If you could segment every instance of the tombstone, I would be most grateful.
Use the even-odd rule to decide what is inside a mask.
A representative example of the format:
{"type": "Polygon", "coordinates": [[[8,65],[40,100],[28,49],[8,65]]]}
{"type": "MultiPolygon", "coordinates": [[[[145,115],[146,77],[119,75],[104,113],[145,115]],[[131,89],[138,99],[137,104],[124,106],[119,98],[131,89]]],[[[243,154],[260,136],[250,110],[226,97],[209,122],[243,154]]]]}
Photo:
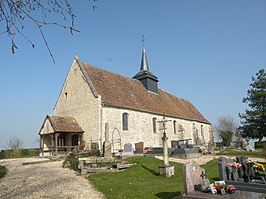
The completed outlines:
{"type": "Polygon", "coordinates": [[[189,195],[190,194],[194,192],[196,187],[196,190],[200,190],[200,192],[202,188],[201,183],[202,177],[202,173],[205,174],[205,169],[203,169],[197,164],[193,162],[191,162],[183,165],[183,172],[184,186],[185,194],[189,195]]]}
{"type": "Polygon", "coordinates": [[[137,142],[139,143],[135,143],[135,153],[138,154],[143,154],[144,152],[144,142],[137,142]]]}
{"type": "Polygon", "coordinates": [[[203,171],[201,177],[202,177],[201,181],[200,179],[201,191],[205,192],[209,192],[210,190],[210,182],[208,178],[205,178],[205,174],[203,171]]]}
{"type": "Polygon", "coordinates": [[[104,157],[108,159],[111,158],[112,158],[112,147],[111,143],[109,139],[109,123],[105,123],[105,135],[104,150],[104,157]]]}
{"type": "Polygon", "coordinates": [[[218,163],[219,179],[222,180],[230,180],[231,178],[230,172],[228,167],[226,167],[226,164],[233,162],[233,161],[228,159],[224,157],[219,157],[218,162],[218,163]]]}
{"type": "Polygon", "coordinates": [[[236,158],[236,162],[240,163],[243,166],[239,168],[238,171],[237,171],[241,181],[243,181],[248,182],[248,178],[247,167],[247,158],[244,156],[237,155],[236,158]]]}
{"type": "Polygon", "coordinates": [[[129,156],[134,154],[133,151],[132,144],[128,143],[124,145],[124,149],[122,153],[122,156],[129,156]]]}
{"type": "Polygon", "coordinates": [[[200,181],[201,187],[201,191],[205,191],[206,190],[210,187],[210,183],[209,179],[201,179],[200,181]]]}

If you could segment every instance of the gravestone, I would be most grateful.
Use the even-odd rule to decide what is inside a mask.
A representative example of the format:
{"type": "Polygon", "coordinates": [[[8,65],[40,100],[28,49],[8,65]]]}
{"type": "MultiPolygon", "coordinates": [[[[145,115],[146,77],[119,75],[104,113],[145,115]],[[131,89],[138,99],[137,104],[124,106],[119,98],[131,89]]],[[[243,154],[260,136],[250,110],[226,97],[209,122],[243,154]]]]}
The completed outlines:
{"type": "Polygon", "coordinates": [[[209,179],[201,179],[200,181],[201,187],[201,191],[207,190],[210,186],[210,184],[209,179]]]}
{"type": "Polygon", "coordinates": [[[104,150],[104,156],[107,160],[108,159],[112,158],[112,147],[111,143],[109,139],[109,123],[105,123],[105,135],[104,150]]]}
{"type": "Polygon", "coordinates": [[[249,181],[248,177],[247,168],[248,170],[247,166],[248,168],[247,161],[247,157],[238,155],[236,157],[236,162],[241,164],[242,166],[238,169],[237,173],[238,171],[238,176],[241,178],[238,180],[247,182],[249,181]]]}
{"type": "Polygon", "coordinates": [[[143,154],[144,152],[144,142],[137,142],[139,143],[135,143],[135,153],[138,154],[143,154]]]}
{"type": "Polygon", "coordinates": [[[133,151],[132,144],[128,143],[124,145],[124,149],[122,153],[122,156],[130,156],[134,154],[133,151]]]}
{"type": "Polygon", "coordinates": [[[183,172],[184,186],[185,194],[189,195],[190,194],[194,192],[196,187],[196,190],[200,190],[200,192],[202,188],[201,183],[202,178],[202,174],[205,174],[205,169],[202,168],[197,164],[193,162],[191,162],[183,165],[183,172]]]}
{"type": "Polygon", "coordinates": [[[234,162],[233,161],[228,159],[225,157],[219,157],[218,162],[218,163],[219,179],[222,180],[226,180],[231,179],[229,168],[226,165],[226,164],[234,162]]]}

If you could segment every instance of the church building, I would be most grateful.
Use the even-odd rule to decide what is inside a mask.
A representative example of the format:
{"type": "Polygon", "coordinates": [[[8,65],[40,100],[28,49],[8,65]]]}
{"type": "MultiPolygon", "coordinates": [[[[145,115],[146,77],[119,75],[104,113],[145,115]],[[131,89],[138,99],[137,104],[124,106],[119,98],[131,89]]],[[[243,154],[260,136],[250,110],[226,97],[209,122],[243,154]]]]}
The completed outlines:
{"type": "Polygon", "coordinates": [[[143,47],[140,69],[132,78],[111,72],[82,62],[76,57],[74,58],[54,108],[54,114],[46,116],[39,132],[40,138],[40,147],[42,155],[54,155],[60,153],[64,153],[74,148],[85,149],[99,149],[102,153],[106,140],[112,144],[112,152],[116,152],[123,149],[125,144],[129,144],[134,148],[136,143],[143,142],[144,147],[162,147],[162,126],[160,122],[163,117],[167,118],[166,131],[168,139],[168,146],[171,147],[177,140],[187,140],[191,144],[205,146],[213,139],[213,130],[209,121],[187,100],[177,97],[162,90],[158,86],[158,77],[152,73],[148,65],[145,49],[143,47]]]}

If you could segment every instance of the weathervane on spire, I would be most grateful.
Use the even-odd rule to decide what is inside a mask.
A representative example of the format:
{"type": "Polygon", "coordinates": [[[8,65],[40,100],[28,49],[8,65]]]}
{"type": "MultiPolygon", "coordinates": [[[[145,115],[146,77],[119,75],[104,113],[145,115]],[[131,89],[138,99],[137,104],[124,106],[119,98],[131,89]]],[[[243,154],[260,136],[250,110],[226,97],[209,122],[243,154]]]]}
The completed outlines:
{"type": "Polygon", "coordinates": [[[142,34],[142,41],[141,39],[143,47],[144,49],[144,40],[145,42],[144,34],[142,34]]]}

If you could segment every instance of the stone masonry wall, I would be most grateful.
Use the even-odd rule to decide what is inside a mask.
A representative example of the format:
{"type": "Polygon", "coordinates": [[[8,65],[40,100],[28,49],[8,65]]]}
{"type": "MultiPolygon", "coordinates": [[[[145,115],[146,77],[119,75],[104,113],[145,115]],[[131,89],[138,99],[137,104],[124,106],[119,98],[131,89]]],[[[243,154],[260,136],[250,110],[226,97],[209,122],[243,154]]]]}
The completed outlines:
{"type": "Polygon", "coordinates": [[[99,134],[100,130],[100,106],[101,102],[100,95],[98,98],[94,97],[94,96],[83,75],[78,64],[77,64],[76,60],[74,60],[65,81],[61,92],[57,102],[54,109],[54,115],[63,115],[75,117],[78,122],[85,132],[83,137],[85,142],[86,148],[90,148],[90,142],[98,142],[100,138],[99,134]]]}
{"type": "MultiPolygon", "coordinates": [[[[110,107],[103,107],[102,114],[102,123],[105,124],[107,121],[109,124],[109,133],[110,141],[112,141],[112,136],[117,140],[119,131],[121,138],[122,146],[127,143],[131,143],[134,148],[134,143],[140,142],[144,142],[144,147],[155,147],[162,146],[162,141],[161,139],[163,131],[158,129],[160,129],[163,127],[157,122],[162,120],[162,116],[154,114],[147,113],[126,109],[122,109],[110,107]],[[128,130],[122,130],[122,113],[128,113],[128,130]],[[156,130],[155,134],[153,131],[153,118],[157,118],[156,130]]],[[[198,133],[199,139],[203,140],[203,136],[206,143],[210,140],[210,132],[209,132],[211,125],[194,121],[190,121],[182,119],[176,118],[167,117],[167,119],[172,121],[167,123],[166,128],[167,128],[166,132],[168,137],[168,146],[171,147],[171,140],[188,139],[192,139],[192,142],[195,143],[193,136],[193,129],[197,129],[198,133]],[[179,125],[183,125],[184,131],[179,131],[179,125]],[[174,131],[174,122],[176,126],[176,134],[174,131]]],[[[104,132],[104,124],[101,130],[104,132]]]]}

